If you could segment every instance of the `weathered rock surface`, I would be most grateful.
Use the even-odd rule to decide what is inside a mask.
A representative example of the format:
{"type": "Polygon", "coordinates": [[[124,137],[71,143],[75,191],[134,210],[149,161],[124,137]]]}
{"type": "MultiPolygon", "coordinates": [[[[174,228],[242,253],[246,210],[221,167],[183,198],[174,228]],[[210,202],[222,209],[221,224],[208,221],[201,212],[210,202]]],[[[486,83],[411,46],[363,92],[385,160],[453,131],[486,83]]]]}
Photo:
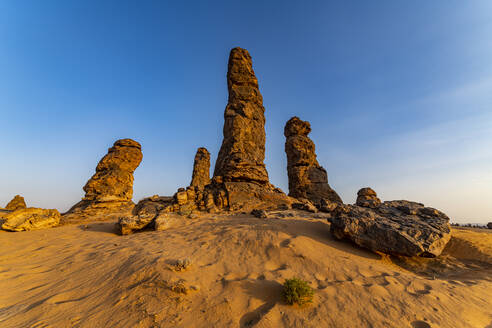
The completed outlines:
{"type": "Polygon", "coordinates": [[[247,50],[239,48],[233,48],[230,53],[227,78],[229,97],[224,116],[225,122],[223,130],[224,137],[215,166],[214,176],[221,176],[224,182],[240,181],[267,184],[269,180],[267,171],[264,163],[265,153],[265,122],[263,100],[258,87],[258,82],[253,70],[251,57],[247,50]]]}
{"type": "Polygon", "coordinates": [[[133,173],[140,163],[142,159],[141,145],[137,142],[131,139],[122,139],[115,142],[113,146],[108,150],[108,154],[101,159],[96,168],[96,172],[86,184],[83,189],[86,192],[84,200],[104,202],[107,201],[131,201],[133,194],[133,173]]]}
{"type": "Polygon", "coordinates": [[[134,208],[131,215],[122,216],[118,219],[117,230],[123,235],[127,235],[139,230],[155,225],[155,220],[161,212],[164,212],[167,207],[171,206],[173,199],[170,197],[166,197],[154,195],[154,196],[146,198],[140,201],[134,208]]]}
{"type": "Polygon", "coordinates": [[[307,136],[311,131],[310,123],[306,121],[302,121],[297,117],[292,117],[286,124],[284,130],[284,134],[286,138],[285,149],[287,156],[287,165],[289,184],[289,196],[296,198],[305,198],[311,201],[319,208],[323,199],[329,200],[330,202],[343,203],[338,194],[329,186],[327,174],[326,170],[322,167],[318,163],[315,151],[315,143],[307,136]]]}
{"type": "Polygon", "coordinates": [[[357,194],[358,196],[356,201],[356,205],[363,207],[375,208],[381,205],[381,201],[377,196],[376,192],[372,189],[368,187],[359,190],[357,194]]]}
{"type": "Polygon", "coordinates": [[[307,211],[313,213],[319,212],[316,206],[310,201],[308,199],[302,198],[298,198],[297,201],[292,204],[292,208],[295,209],[307,211]]]}
{"type": "Polygon", "coordinates": [[[5,209],[7,210],[14,211],[20,209],[26,208],[27,207],[23,197],[19,196],[21,195],[17,195],[6,205],[5,209]]]}
{"type": "MultiPolygon", "coordinates": [[[[185,189],[181,188],[174,196],[175,201],[170,211],[175,212],[188,216],[194,211],[206,211],[210,213],[216,213],[224,210],[249,212],[254,209],[275,209],[280,206],[289,208],[292,200],[279,189],[269,183],[268,174],[264,163],[265,151],[265,119],[262,98],[258,88],[258,82],[253,71],[251,57],[246,50],[239,48],[233,48],[230,53],[227,77],[229,97],[224,115],[225,121],[223,131],[224,137],[216,163],[213,179],[207,184],[198,183],[201,179],[195,179],[195,170],[191,186],[185,189]]],[[[204,155],[204,170],[196,170],[208,172],[208,156],[204,155]]],[[[199,166],[201,155],[197,153],[194,167],[199,166]]],[[[207,180],[207,176],[202,179],[207,180]]]]}
{"type": "Polygon", "coordinates": [[[2,229],[12,231],[25,231],[43,229],[53,227],[59,224],[60,220],[60,213],[55,209],[27,208],[23,208],[9,213],[3,216],[3,220],[2,229]]]}
{"type": "Polygon", "coordinates": [[[192,179],[190,185],[197,188],[202,189],[210,183],[210,154],[206,148],[200,147],[197,151],[195,156],[193,168],[192,179]]]}
{"type": "Polygon", "coordinates": [[[133,173],[140,163],[142,159],[141,147],[139,143],[131,139],[123,139],[115,141],[114,146],[108,149],[108,154],[101,159],[96,168],[96,172],[89,180],[84,187],[85,197],[78,203],[73,206],[63,217],[63,222],[75,222],[89,220],[114,219],[116,217],[130,213],[134,206],[132,201],[133,191],[133,173]]]}
{"type": "Polygon", "coordinates": [[[258,218],[268,218],[268,215],[266,211],[264,210],[255,209],[251,211],[251,215],[252,215],[258,218]]]}
{"type": "Polygon", "coordinates": [[[427,207],[419,203],[402,200],[397,201],[388,201],[375,208],[365,207],[354,205],[339,205],[332,214],[330,220],[332,234],[339,239],[347,238],[360,246],[371,250],[395,255],[431,257],[439,256],[451,237],[449,219],[445,214],[433,208],[427,207]]]}
{"type": "Polygon", "coordinates": [[[168,229],[173,227],[178,226],[183,222],[184,218],[181,216],[171,213],[161,213],[155,218],[154,227],[155,231],[160,231],[168,229]]]}

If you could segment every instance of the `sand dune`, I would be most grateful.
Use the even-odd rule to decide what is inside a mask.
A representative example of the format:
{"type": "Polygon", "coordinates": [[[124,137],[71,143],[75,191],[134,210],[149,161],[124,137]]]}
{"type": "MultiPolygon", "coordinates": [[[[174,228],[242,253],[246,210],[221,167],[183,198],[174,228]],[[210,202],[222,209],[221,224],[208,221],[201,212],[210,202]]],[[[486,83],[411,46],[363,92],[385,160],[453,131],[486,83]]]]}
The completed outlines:
{"type": "Polygon", "coordinates": [[[492,327],[492,234],[454,228],[452,239],[442,256],[436,259],[410,259],[381,256],[333,239],[327,221],[312,217],[298,217],[259,219],[245,215],[233,216],[218,215],[192,219],[183,219],[183,224],[164,231],[147,231],[127,236],[114,234],[114,222],[103,222],[84,225],[69,225],[46,230],[17,233],[0,232],[0,327],[318,327],[492,327]],[[285,305],[280,298],[283,280],[295,276],[310,281],[316,291],[313,305],[302,308],[285,305]],[[185,271],[176,271],[174,265],[178,259],[189,259],[192,264],[185,271]]]}

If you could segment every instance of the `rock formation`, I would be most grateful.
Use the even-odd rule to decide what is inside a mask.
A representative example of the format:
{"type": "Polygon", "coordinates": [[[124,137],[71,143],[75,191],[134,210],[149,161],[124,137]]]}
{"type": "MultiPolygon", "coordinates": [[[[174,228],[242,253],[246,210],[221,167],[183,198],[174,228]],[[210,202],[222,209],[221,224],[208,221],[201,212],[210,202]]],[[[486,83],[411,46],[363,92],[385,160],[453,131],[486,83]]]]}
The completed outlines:
{"type": "Polygon", "coordinates": [[[250,212],[255,209],[262,210],[266,209],[289,208],[293,200],[269,183],[268,174],[264,163],[265,151],[265,124],[264,109],[261,95],[258,88],[258,82],[253,71],[251,57],[246,50],[239,48],[233,48],[230,53],[227,78],[229,97],[224,116],[225,121],[223,130],[224,138],[217,159],[213,179],[209,178],[210,154],[205,148],[199,148],[195,157],[192,180],[190,185],[186,188],[179,188],[170,201],[153,201],[149,199],[145,199],[139,202],[131,215],[121,216],[119,223],[119,229],[122,234],[130,233],[156,224],[160,227],[166,226],[169,221],[168,216],[174,213],[184,216],[194,216],[200,211],[215,213],[222,211],[237,211],[250,212]],[[153,206],[160,203],[158,211],[151,215],[144,214],[146,206],[153,206]],[[167,215],[159,220],[162,215],[167,215]]]}
{"type": "MultiPolygon", "coordinates": [[[[290,207],[292,200],[279,189],[269,183],[268,174],[264,163],[265,151],[265,124],[264,109],[261,95],[258,88],[258,82],[253,71],[251,57],[245,49],[235,48],[230,51],[227,78],[229,97],[224,114],[225,121],[223,130],[224,138],[217,159],[212,180],[201,188],[197,188],[195,182],[195,168],[191,186],[185,189],[181,187],[174,196],[175,201],[169,211],[187,215],[195,211],[202,211],[215,212],[223,210],[238,211],[250,211],[254,209],[276,208],[280,206],[290,207]]],[[[195,160],[195,167],[197,167],[197,158],[203,158],[197,153],[195,160]]]]}
{"type": "Polygon", "coordinates": [[[366,187],[359,190],[357,194],[358,196],[356,201],[356,205],[363,207],[375,208],[381,205],[381,201],[377,196],[376,192],[370,188],[366,187]]]}
{"type": "Polygon", "coordinates": [[[24,200],[24,198],[19,195],[17,195],[6,205],[5,209],[7,210],[14,211],[20,209],[26,208],[26,204],[24,200]]]}
{"type": "Polygon", "coordinates": [[[202,189],[210,183],[210,154],[207,149],[202,147],[198,149],[195,156],[193,168],[192,179],[190,185],[197,188],[202,189]]]}
{"type": "Polygon", "coordinates": [[[339,239],[348,239],[360,246],[371,250],[394,255],[433,257],[440,255],[447,243],[451,239],[449,219],[445,214],[433,208],[427,207],[419,203],[402,200],[397,201],[387,201],[376,207],[364,207],[356,205],[338,205],[330,218],[332,234],[339,239]]]}
{"type": "Polygon", "coordinates": [[[132,201],[133,191],[133,173],[140,163],[142,159],[141,145],[137,142],[131,139],[122,139],[116,141],[105,156],[101,159],[96,168],[96,172],[89,180],[84,187],[85,195],[82,201],[73,206],[63,217],[63,221],[68,221],[73,222],[82,219],[101,219],[101,215],[108,215],[111,219],[113,214],[130,212],[134,205],[132,201]]]}
{"type": "Polygon", "coordinates": [[[224,116],[225,122],[223,130],[224,137],[215,166],[214,176],[221,177],[223,182],[256,182],[262,184],[268,184],[268,174],[264,163],[265,151],[265,122],[263,100],[258,87],[258,82],[253,70],[251,57],[247,50],[239,48],[233,48],[230,53],[228,66],[227,81],[229,97],[224,116]]]}
{"type": "Polygon", "coordinates": [[[25,231],[41,229],[53,227],[59,224],[60,220],[60,213],[55,209],[27,208],[18,209],[3,216],[2,221],[3,219],[2,229],[12,231],[25,231]]]}
{"type": "Polygon", "coordinates": [[[335,191],[329,186],[328,181],[327,173],[325,169],[319,165],[316,156],[314,142],[307,136],[311,131],[310,123],[306,121],[302,121],[297,117],[292,117],[286,124],[284,130],[284,134],[286,138],[285,149],[287,156],[287,165],[289,185],[289,196],[300,199],[303,198],[310,200],[320,209],[322,200],[326,200],[336,203],[343,203],[341,199],[335,191]]]}

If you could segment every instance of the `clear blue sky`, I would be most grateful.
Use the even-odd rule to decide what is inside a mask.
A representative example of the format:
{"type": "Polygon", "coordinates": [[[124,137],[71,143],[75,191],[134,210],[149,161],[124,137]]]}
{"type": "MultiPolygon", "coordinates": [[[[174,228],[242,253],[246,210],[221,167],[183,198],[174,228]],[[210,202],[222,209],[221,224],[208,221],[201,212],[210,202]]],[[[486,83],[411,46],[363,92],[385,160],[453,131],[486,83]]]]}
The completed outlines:
{"type": "Polygon", "coordinates": [[[144,159],[135,173],[134,201],[153,194],[171,195],[177,188],[189,184],[195,148],[206,146],[212,154],[213,164],[222,140],[223,112],[227,101],[226,74],[229,50],[236,45],[248,49],[252,56],[266,110],[266,162],[271,182],[287,191],[287,180],[283,125],[294,114],[311,122],[319,161],[328,171],[330,183],[346,202],[353,202],[358,188],[372,186],[384,200],[412,199],[443,210],[456,222],[492,222],[492,0],[342,1],[0,1],[0,140],[2,159],[0,163],[0,204],[4,205],[16,194],[24,195],[29,205],[66,210],[83,196],[82,186],[94,172],[96,164],[116,139],[130,137],[143,145],[144,159]]]}

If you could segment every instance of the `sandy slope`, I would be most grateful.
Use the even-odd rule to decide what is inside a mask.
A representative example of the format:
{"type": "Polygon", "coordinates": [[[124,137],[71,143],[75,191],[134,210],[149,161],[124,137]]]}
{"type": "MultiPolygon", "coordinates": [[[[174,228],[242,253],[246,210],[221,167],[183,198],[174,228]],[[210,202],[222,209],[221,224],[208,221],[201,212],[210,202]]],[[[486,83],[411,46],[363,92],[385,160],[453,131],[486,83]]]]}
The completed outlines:
{"type": "Polygon", "coordinates": [[[440,259],[407,260],[380,256],[355,247],[348,243],[332,240],[326,220],[295,217],[288,218],[258,219],[244,216],[184,219],[182,226],[159,232],[149,231],[123,237],[114,234],[114,223],[99,223],[65,226],[47,230],[17,233],[0,232],[0,327],[279,327],[430,327],[492,327],[492,233],[453,229],[454,237],[440,259]],[[314,304],[303,309],[282,304],[280,294],[283,280],[295,276],[311,281],[316,290],[314,304]],[[189,258],[193,264],[188,270],[181,272],[172,271],[175,260],[189,258]],[[184,286],[190,290],[188,294],[180,294],[170,290],[171,286],[184,286]]]}

